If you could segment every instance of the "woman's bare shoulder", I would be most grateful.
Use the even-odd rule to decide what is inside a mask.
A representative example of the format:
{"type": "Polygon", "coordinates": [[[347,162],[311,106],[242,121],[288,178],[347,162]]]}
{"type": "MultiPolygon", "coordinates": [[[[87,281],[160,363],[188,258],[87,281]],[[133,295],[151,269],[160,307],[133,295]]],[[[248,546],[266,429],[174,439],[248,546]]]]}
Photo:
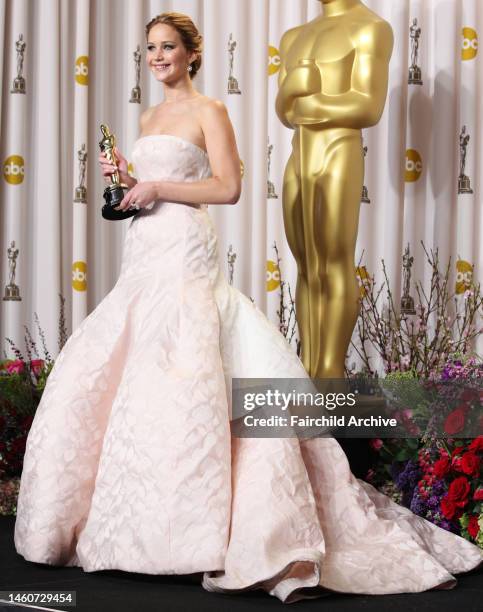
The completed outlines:
{"type": "Polygon", "coordinates": [[[212,113],[218,111],[222,111],[227,110],[223,102],[217,99],[202,95],[197,101],[197,106],[198,110],[204,113],[212,113]]]}
{"type": "Polygon", "coordinates": [[[200,121],[203,127],[211,126],[215,127],[221,123],[225,123],[228,119],[228,112],[224,103],[220,100],[203,96],[204,99],[199,101],[198,113],[200,121]]]}
{"type": "Polygon", "coordinates": [[[141,129],[142,130],[145,125],[152,117],[157,107],[157,105],[150,107],[145,110],[141,113],[140,119],[140,123],[141,129]]]}

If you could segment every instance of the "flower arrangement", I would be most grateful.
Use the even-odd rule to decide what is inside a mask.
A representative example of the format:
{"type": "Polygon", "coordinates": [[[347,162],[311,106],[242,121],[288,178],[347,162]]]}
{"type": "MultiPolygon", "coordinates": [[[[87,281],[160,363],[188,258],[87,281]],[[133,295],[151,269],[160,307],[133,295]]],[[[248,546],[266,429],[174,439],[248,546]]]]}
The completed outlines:
{"type": "MultiPolygon", "coordinates": [[[[415,513],[443,528],[462,536],[483,548],[483,482],[481,478],[481,463],[483,451],[483,423],[481,414],[483,367],[474,357],[449,360],[438,373],[433,373],[429,382],[416,379],[418,387],[409,387],[405,394],[399,393],[401,401],[414,408],[399,411],[404,414],[403,422],[410,437],[402,439],[370,440],[370,446],[376,460],[366,478],[372,484],[415,513]],[[472,433],[476,436],[472,439],[468,435],[472,433]],[[424,395],[428,388],[431,393],[424,395]],[[424,421],[425,427],[419,429],[424,421]]],[[[398,390],[402,388],[401,380],[411,380],[411,373],[393,373],[386,377],[392,390],[396,387],[389,382],[396,380],[398,390]]]]}
{"type": "MultiPolygon", "coordinates": [[[[0,360],[0,514],[14,514],[27,437],[49,375],[54,363],[46,345],[45,335],[40,325],[37,313],[35,313],[35,321],[41,342],[43,354],[41,358],[37,344],[26,326],[24,339],[26,350],[25,356],[10,338],[6,338],[16,358],[0,360]]],[[[59,350],[63,347],[67,338],[64,313],[65,299],[60,294],[59,342],[59,350]]]]}
{"type": "Polygon", "coordinates": [[[428,292],[419,281],[414,284],[418,298],[415,315],[408,315],[400,312],[391,289],[384,260],[382,262],[384,281],[377,287],[373,278],[368,278],[361,296],[359,316],[356,326],[356,336],[351,345],[361,360],[365,371],[375,376],[370,349],[380,358],[385,373],[411,371],[420,377],[428,378],[456,355],[467,355],[471,352],[472,344],[481,333],[481,316],[483,312],[483,297],[480,284],[472,283],[461,298],[450,290],[451,258],[444,272],[440,270],[438,250],[429,252],[421,242],[431,272],[428,292]],[[386,296],[385,304],[381,308],[380,301],[382,295],[386,296]]]}
{"type": "MultiPolygon", "coordinates": [[[[443,273],[440,269],[438,250],[429,252],[422,244],[431,271],[428,291],[419,283],[415,283],[417,298],[414,316],[401,313],[392,292],[385,265],[382,260],[384,282],[377,288],[373,278],[366,280],[360,300],[360,310],[353,347],[363,365],[363,375],[370,377],[379,375],[371,362],[375,355],[382,365],[383,375],[377,379],[380,387],[393,404],[394,414],[408,435],[398,439],[372,439],[369,444],[375,461],[365,478],[380,490],[415,513],[441,527],[464,537],[483,548],[483,484],[481,478],[481,461],[483,450],[483,419],[481,412],[483,393],[483,366],[480,357],[472,353],[475,339],[481,334],[481,317],[483,310],[483,297],[480,286],[472,283],[461,297],[450,291],[451,260],[443,273]]],[[[347,373],[354,376],[353,366],[347,373]]]]}

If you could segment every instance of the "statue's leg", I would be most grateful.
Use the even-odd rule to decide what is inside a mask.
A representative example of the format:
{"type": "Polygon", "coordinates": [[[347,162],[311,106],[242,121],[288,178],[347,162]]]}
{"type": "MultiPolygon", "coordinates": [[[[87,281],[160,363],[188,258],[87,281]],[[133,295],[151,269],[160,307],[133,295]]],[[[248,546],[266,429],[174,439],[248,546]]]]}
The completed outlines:
{"type": "MultiPolygon", "coordinates": [[[[344,367],[346,354],[357,318],[359,306],[359,289],[356,277],[354,261],[359,219],[359,213],[364,171],[363,154],[360,133],[338,137],[325,148],[323,170],[317,179],[314,199],[316,216],[314,225],[315,235],[315,248],[318,253],[318,261],[324,263],[318,270],[321,289],[320,302],[314,304],[315,311],[313,316],[318,318],[318,327],[320,331],[320,348],[312,363],[313,377],[324,378],[343,378],[345,374],[344,367]]],[[[312,295],[310,302],[312,308],[312,295]]]]}
{"type": "Polygon", "coordinates": [[[310,367],[309,350],[310,345],[309,336],[308,294],[307,281],[307,271],[305,258],[304,237],[300,181],[296,167],[296,163],[293,154],[289,159],[285,170],[283,186],[283,215],[285,232],[289,246],[297,264],[296,309],[297,320],[302,350],[301,358],[305,368],[308,372],[310,367]]]}

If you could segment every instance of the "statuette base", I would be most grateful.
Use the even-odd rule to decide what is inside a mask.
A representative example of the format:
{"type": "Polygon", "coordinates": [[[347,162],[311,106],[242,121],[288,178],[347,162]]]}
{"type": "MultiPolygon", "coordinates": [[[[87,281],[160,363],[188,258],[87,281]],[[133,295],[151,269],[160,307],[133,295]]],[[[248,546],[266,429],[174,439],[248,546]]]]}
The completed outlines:
{"type": "Polygon", "coordinates": [[[233,77],[229,77],[228,82],[228,88],[227,93],[230,94],[241,94],[241,90],[239,88],[237,79],[233,77]]]}
{"type": "Polygon", "coordinates": [[[278,199],[278,196],[275,191],[275,187],[274,185],[271,181],[267,181],[267,198],[270,199],[278,199]]]}
{"type": "Polygon", "coordinates": [[[423,83],[422,78],[422,74],[421,69],[417,66],[411,66],[409,69],[409,75],[408,82],[409,84],[422,85],[423,83]]]}
{"type": "Polygon", "coordinates": [[[459,177],[458,182],[458,193],[461,194],[473,194],[473,191],[471,187],[470,178],[464,175],[459,177]]]}
{"type": "Polygon", "coordinates": [[[139,86],[137,86],[132,89],[131,93],[131,97],[129,101],[131,103],[136,103],[140,104],[141,102],[141,90],[139,86]]]}
{"type": "Polygon", "coordinates": [[[19,287],[14,284],[10,284],[5,286],[5,294],[3,298],[4,301],[21,301],[22,297],[21,299],[19,292],[19,287]]]}
{"type": "Polygon", "coordinates": [[[74,202],[83,203],[87,203],[87,191],[85,187],[77,187],[75,190],[75,195],[74,202]]]}
{"type": "Polygon", "coordinates": [[[115,210],[115,207],[119,205],[123,199],[125,194],[128,190],[127,185],[121,184],[113,184],[106,187],[103,194],[106,203],[102,206],[102,217],[108,220],[123,220],[133,216],[140,212],[138,209],[128,209],[123,211],[119,210],[115,210]]]}
{"type": "Polygon", "coordinates": [[[401,301],[401,314],[412,315],[416,314],[416,312],[414,304],[414,300],[411,296],[407,295],[408,296],[402,296],[401,301]]]}
{"type": "Polygon", "coordinates": [[[13,82],[13,86],[11,90],[10,89],[10,93],[19,94],[25,94],[26,92],[26,86],[25,79],[22,77],[16,77],[13,82]]]}

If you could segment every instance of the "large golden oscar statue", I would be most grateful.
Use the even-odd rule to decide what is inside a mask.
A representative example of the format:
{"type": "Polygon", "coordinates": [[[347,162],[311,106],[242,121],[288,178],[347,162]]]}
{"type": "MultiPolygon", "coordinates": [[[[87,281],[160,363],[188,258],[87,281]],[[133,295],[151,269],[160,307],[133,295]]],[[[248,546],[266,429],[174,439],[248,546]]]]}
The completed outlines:
{"type": "Polygon", "coordinates": [[[357,317],[359,289],[356,278],[354,261],[364,169],[361,129],[377,124],[384,108],[388,83],[388,66],[393,46],[393,34],[390,25],[370,10],[359,0],[322,0],[323,15],[304,25],[291,29],[283,35],[280,48],[281,64],[276,110],[278,116],[284,125],[295,130],[292,143],[293,151],[285,170],[283,193],[283,210],[286,235],[298,267],[296,298],[297,316],[302,344],[302,362],[312,378],[343,378],[345,358],[357,317]]]}

